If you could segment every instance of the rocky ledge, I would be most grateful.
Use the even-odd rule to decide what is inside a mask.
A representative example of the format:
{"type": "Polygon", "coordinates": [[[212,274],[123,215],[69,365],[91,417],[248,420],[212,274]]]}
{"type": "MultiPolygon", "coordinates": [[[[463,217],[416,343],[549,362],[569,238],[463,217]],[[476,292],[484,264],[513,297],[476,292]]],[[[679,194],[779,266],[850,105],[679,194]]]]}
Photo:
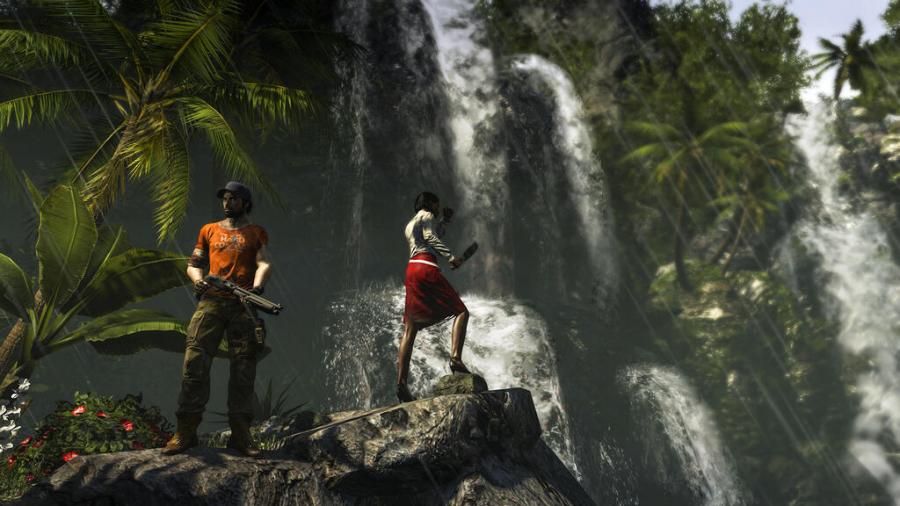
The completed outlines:
{"type": "Polygon", "coordinates": [[[36,486],[17,503],[23,505],[220,505],[441,505],[486,504],[527,505],[589,505],[593,503],[566,468],[540,438],[541,431],[530,393],[520,388],[472,394],[445,395],[363,412],[330,414],[331,423],[286,440],[280,449],[266,452],[262,460],[243,458],[228,449],[197,448],[175,457],[163,457],[157,449],[77,457],[58,470],[48,481],[36,486]]]}

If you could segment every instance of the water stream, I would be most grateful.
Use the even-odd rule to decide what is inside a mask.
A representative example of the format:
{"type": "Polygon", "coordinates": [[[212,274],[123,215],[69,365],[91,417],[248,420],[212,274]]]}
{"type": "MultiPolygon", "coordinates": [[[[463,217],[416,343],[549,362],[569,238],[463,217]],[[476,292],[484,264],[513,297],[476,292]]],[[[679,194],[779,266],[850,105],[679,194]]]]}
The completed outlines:
{"type": "Polygon", "coordinates": [[[619,379],[632,396],[634,419],[638,422],[648,468],[654,470],[658,481],[668,488],[677,490],[686,486],[691,494],[707,506],[737,506],[743,504],[741,489],[726,451],[721,441],[711,414],[686,379],[675,368],[653,365],[640,365],[627,368],[619,379]]]}
{"type": "Polygon", "coordinates": [[[794,124],[801,147],[807,156],[813,183],[819,194],[822,208],[800,223],[796,232],[807,248],[820,255],[823,282],[832,310],[840,322],[839,341],[848,353],[865,358],[870,368],[857,378],[856,389],[860,398],[859,412],[854,424],[849,451],[865,468],[883,484],[896,502],[900,505],[900,474],[893,460],[900,445],[900,365],[898,361],[900,345],[900,268],[892,260],[887,235],[876,218],[864,205],[856,206],[839,190],[839,148],[828,136],[825,127],[833,123],[833,114],[824,106],[810,108],[810,114],[794,124]]]}

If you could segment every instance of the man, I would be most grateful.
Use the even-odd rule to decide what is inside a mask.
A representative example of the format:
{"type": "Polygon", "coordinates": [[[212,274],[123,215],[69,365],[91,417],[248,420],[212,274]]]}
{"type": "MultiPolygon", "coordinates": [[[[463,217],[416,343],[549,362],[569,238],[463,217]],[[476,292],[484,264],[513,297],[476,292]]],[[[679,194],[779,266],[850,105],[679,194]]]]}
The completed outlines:
{"type": "Polygon", "coordinates": [[[452,332],[450,366],[451,371],[469,373],[461,358],[466,334],[469,313],[456,291],[441,273],[437,261],[438,254],[446,258],[452,269],[458,268],[464,261],[452,255],[449,249],[440,239],[453,214],[452,208],[445,208],[442,221],[438,222],[436,217],[440,211],[440,201],[434,193],[422,192],[415,200],[415,215],[406,226],[405,233],[410,250],[410,259],[407,267],[405,280],[406,294],[404,317],[404,332],[400,342],[398,360],[397,396],[402,403],[414,400],[407,386],[408,371],[413,345],[418,331],[450,317],[455,317],[452,332]]]}
{"type": "Polygon", "coordinates": [[[263,227],[250,223],[248,215],[252,209],[251,191],[239,182],[232,181],[216,193],[222,201],[225,219],[202,226],[187,269],[187,274],[194,284],[194,293],[200,301],[187,329],[187,343],[183,365],[181,390],[178,400],[176,432],[161,452],[168,455],[180,453],[198,444],[196,431],[210,393],[209,374],[212,360],[224,334],[227,335],[230,358],[230,371],[228,389],[228,415],[232,434],[227,445],[246,456],[257,457],[260,451],[252,446],[249,430],[252,414],[257,349],[254,319],[234,295],[212,288],[204,280],[204,269],[208,267],[210,274],[231,281],[260,295],[271,272],[271,264],[267,250],[267,233],[263,227]]]}

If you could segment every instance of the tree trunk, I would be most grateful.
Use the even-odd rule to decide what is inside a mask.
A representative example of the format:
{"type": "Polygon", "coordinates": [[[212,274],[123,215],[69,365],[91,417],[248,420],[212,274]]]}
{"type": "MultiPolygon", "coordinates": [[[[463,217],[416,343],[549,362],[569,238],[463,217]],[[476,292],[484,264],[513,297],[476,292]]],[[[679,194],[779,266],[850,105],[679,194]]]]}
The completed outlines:
{"type": "Polygon", "coordinates": [[[677,277],[679,284],[684,291],[692,291],[693,287],[690,282],[687,272],[684,260],[684,236],[683,238],[684,224],[687,213],[687,205],[684,201],[683,197],[678,197],[679,207],[675,230],[674,255],[674,259],[677,277]]]}
{"type": "MultiPolygon", "coordinates": [[[[5,338],[0,346],[0,389],[1,387],[0,396],[6,397],[13,378],[8,377],[12,371],[16,361],[20,359],[22,355],[22,348],[29,324],[24,320],[19,318],[5,338]]],[[[39,313],[43,305],[43,298],[41,290],[39,288],[34,297],[34,303],[35,311],[39,313]]]]}
{"type": "Polygon", "coordinates": [[[735,239],[735,235],[738,227],[738,222],[741,221],[732,219],[729,225],[726,237],[709,261],[709,263],[714,265],[719,262],[728,249],[728,246],[732,244],[735,239]]]}
{"type": "Polygon", "coordinates": [[[742,217],[734,241],[728,257],[725,263],[722,268],[722,272],[725,273],[729,268],[736,254],[737,249],[743,237],[743,231],[746,221],[747,214],[745,210],[742,214],[742,217]]]}

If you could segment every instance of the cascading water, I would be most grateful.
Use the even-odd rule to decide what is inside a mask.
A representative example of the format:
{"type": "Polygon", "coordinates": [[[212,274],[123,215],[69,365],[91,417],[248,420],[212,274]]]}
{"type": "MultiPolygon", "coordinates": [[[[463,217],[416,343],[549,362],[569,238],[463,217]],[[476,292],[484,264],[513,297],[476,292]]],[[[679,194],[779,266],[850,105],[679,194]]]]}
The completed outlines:
{"type": "Polygon", "coordinates": [[[511,64],[514,70],[537,79],[551,91],[555,107],[554,116],[555,131],[553,137],[553,143],[565,159],[565,173],[568,184],[569,198],[573,201],[578,216],[580,233],[584,237],[594,275],[603,284],[598,286],[598,299],[604,301],[616,284],[618,273],[615,263],[613,223],[604,174],[599,162],[594,155],[592,137],[584,116],[584,108],[574,86],[565,71],[555,64],[537,55],[522,55],[514,58],[511,64]]]}
{"type": "MultiPolygon", "coordinates": [[[[364,137],[368,111],[366,100],[370,83],[363,62],[346,63],[342,62],[336,71],[341,78],[342,88],[336,95],[332,108],[332,114],[338,127],[347,130],[338,137],[351,145],[349,156],[349,176],[339,173],[346,169],[342,166],[335,176],[337,182],[336,187],[349,187],[349,218],[346,230],[345,257],[345,274],[347,278],[346,285],[355,286],[359,283],[361,272],[361,257],[364,246],[363,222],[362,217],[364,198],[363,184],[368,163],[364,137]],[[346,185],[341,183],[346,181],[350,182],[346,185]]],[[[365,30],[368,24],[368,0],[344,0],[339,10],[341,14],[336,21],[337,30],[345,34],[355,41],[365,41],[365,30]]],[[[334,152],[332,159],[343,161],[343,157],[336,156],[334,152]]]]}
{"type": "Polygon", "coordinates": [[[687,486],[690,493],[709,506],[734,506],[743,504],[739,485],[710,413],[689,384],[676,369],[654,365],[640,365],[630,367],[621,374],[620,380],[633,398],[634,419],[643,422],[641,435],[649,464],[656,472],[659,481],[665,486],[676,488],[687,486]]]}
{"type": "Polygon", "coordinates": [[[873,214],[862,208],[855,208],[839,190],[838,147],[830,141],[824,127],[833,123],[833,114],[822,104],[811,108],[809,116],[793,125],[808,160],[813,183],[819,192],[822,208],[799,223],[797,234],[806,246],[821,256],[820,270],[825,274],[825,288],[840,322],[839,341],[848,352],[867,359],[870,369],[857,378],[856,389],[860,398],[859,412],[855,421],[849,451],[866,469],[882,483],[896,502],[900,505],[900,474],[893,463],[900,438],[900,370],[898,360],[900,345],[897,330],[900,326],[900,268],[892,261],[888,237],[873,214]]]}
{"type": "Polygon", "coordinates": [[[469,269],[476,286],[490,293],[501,293],[509,284],[507,259],[503,247],[508,198],[507,167],[498,135],[499,111],[499,99],[494,58],[490,48],[481,42],[485,37],[484,27],[476,11],[476,0],[421,0],[430,18],[437,50],[437,58],[450,108],[449,126],[452,132],[455,158],[456,180],[469,233],[482,244],[480,270],[469,269]]]}
{"type": "MultiPolygon", "coordinates": [[[[577,475],[567,417],[563,408],[554,353],[545,324],[538,314],[515,301],[489,298],[468,294],[462,297],[474,316],[470,321],[463,359],[471,369],[484,377],[491,389],[520,387],[530,390],[544,431],[543,438],[569,468],[577,475]]],[[[351,293],[335,301],[330,308],[329,323],[323,330],[322,337],[329,350],[326,360],[331,409],[371,407],[395,402],[397,343],[402,329],[400,319],[404,301],[404,289],[386,288],[372,288],[351,293]]],[[[411,362],[410,387],[415,396],[427,396],[439,377],[449,373],[447,362],[449,357],[450,329],[447,323],[421,331],[417,337],[411,362]]]]}

